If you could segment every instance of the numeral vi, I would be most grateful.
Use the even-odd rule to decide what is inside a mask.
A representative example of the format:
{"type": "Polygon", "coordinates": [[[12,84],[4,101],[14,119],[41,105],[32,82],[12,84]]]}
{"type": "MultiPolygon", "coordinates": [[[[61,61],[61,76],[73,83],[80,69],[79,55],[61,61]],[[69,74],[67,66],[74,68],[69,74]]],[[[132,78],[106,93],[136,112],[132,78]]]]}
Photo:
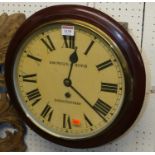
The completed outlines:
{"type": "Polygon", "coordinates": [[[63,128],[66,128],[71,129],[72,128],[71,123],[71,119],[69,115],[65,114],[63,114],[63,128]]]}

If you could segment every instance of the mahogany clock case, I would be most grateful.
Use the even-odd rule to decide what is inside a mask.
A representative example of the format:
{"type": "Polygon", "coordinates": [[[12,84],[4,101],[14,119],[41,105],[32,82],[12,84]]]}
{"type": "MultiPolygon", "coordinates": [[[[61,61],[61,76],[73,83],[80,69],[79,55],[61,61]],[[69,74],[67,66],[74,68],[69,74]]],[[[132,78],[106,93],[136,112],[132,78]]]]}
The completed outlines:
{"type": "MultiPolygon", "coordinates": [[[[133,123],[137,117],[139,113],[143,103],[145,92],[145,81],[146,83],[145,71],[143,61],[140,53],[135,43],[131,37],[123,27],[117,22],[107,15],[98,10],[84,6],[76,5],[58,5],[56,6],[52,6],[37,12],[27,19],[19,29],[13,38],[8,49],[5,66],[6,72],[5,72],[7,88],[12,102],[15,107],[19,112],[20,115],[32,129],[41,135],[45,138],[59,144],[66,146],[80,148],[93,147],[104,144],[118,137],[124,133],[133,123]],[[23,39],[36,28],[45,23],[56,20],[60,20],[63,19],[74,19],[83,21],[91,24],[97,27],[108,35],[117,45],[120,49],[127,63],[129,70],[132,79],[129,80],[133,82],[132,95],[129,103],[124,103],[117,117],[114,121],[106,130],[95,136],[87,139],[69,140],[63,139],[49,135],[41,130],[41,129],[33,124],[23,111],[18,102],[17,97],[14,90],[13,79],[13,66],[15,62],[16,55],[20,45],[23,39]]],[[[126,93],[131,93],[127,91],[130,90],[128,83],[126,83],[126,93]]]]}

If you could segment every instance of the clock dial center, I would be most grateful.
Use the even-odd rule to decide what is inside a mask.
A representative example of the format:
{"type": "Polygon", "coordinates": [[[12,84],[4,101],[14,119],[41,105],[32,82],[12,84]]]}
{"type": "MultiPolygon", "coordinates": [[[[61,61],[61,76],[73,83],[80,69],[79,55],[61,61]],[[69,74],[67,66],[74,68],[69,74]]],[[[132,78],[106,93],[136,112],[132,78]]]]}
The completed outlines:
{"type": "Polygon", "coordinates": [[[65,86],[67,87],[71,87],[72,83],[73,82],[69,79],[64,79],[64,81],[63,81],[65,86]]]}

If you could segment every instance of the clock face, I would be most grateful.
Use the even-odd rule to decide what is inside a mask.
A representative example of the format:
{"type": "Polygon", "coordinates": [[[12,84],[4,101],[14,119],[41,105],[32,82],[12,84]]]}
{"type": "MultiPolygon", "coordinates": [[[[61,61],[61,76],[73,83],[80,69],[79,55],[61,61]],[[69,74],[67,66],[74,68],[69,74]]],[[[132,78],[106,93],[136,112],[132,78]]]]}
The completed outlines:
{"type": "Polygon", "coordinates": [[[13,72],[13,81],[17,97],[20,105],[28,117],[34,124],[47,133],[51,135],[65,139],[76,139],[89,138],[98,134],[108,128],[118,115],[123,104],[125,93],[125,78],[122,66],[122,59],[118,58],[120,51],[114,42],[104,33],[94,26],[90,24],[76,20],[62,20],[60,21],[55,21],[52,23],[47,23],[37,28],[27,36],[20,46],[19,51],[16,57],[13,72]],[[64,27],[72,28],[72,34],[62,35],[62,32],[64,27]]]}

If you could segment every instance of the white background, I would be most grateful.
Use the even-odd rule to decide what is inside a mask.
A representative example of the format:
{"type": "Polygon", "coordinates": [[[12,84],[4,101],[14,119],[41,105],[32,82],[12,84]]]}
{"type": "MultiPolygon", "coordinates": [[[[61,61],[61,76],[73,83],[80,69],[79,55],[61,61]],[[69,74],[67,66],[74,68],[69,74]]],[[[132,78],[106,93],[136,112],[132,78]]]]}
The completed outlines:
{"type": "MultiPolygon", "coordinates": [[[[89,6],[100,10],[104,12],[112,17],[119,22],[128,22],[128,30],[131,35],[135,41],[139,49],[142,54],[146,67],[147,77],[147,88],[145,100],[144,105],[140,114],[136,121],[130,129],[123,135],[119,138],[108,144],[96,148],[88,149],[72,149],[54,144],[42,138],[31,130],[29,128],[28,133],[25,138],[28,147],[27,151],[155,151],[155,119],[154,121],[155,115],[155,82],[155,3],[123,3],[102,3],[99,2],[95,3],[86,2],[82,3],[73,3],[77,4],[89,6]]],[[[10,14],[14,13],[19,12],[25,13],[27,17],[28,17],[35,12],[43,8],[53,5],[60,4],[65,4],[63,3],[33,3],[27,2],[21,3],[6,3],[0,2],[0,14],[4,12],[10,14]]]]}

